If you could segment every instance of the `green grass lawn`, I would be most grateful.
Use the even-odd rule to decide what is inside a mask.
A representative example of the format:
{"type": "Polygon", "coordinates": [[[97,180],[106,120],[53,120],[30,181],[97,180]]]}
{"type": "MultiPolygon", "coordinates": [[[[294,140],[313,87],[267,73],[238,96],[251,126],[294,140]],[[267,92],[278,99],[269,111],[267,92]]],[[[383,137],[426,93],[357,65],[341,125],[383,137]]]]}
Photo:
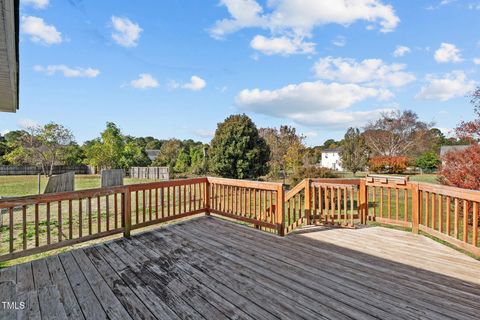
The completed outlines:
{"type": "MultiPolygon", "coordinates": [[[[10,197],[32,195],[38,194],[38,180],[37,176],[0,176],[0,196],[10,197]]],[[[91,189],[100,187],[100,175],[75,175],[75,190],[91,189]]],[[[156,180],[124,178],[124,184],[130,184],[152,182],[156,180]]],[[[43,175],[41,178],[41,191],[43,192],[47,183],[47,179],[43,175]]]]}

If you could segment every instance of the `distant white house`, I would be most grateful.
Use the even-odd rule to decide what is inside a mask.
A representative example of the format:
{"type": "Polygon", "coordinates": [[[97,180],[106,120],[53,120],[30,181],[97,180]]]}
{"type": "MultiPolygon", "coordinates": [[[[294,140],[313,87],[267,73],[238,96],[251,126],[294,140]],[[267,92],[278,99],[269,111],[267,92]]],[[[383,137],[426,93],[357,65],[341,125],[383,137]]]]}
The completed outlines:
{"type": "Polygon", "coordinates": [[[343,169],[341,163],[340,153],[341,149],[339,148],[336,148],[332,149],[326,149],[322,151],[321,160],[321,167],[329,168],[335,170],[339,171],[343,171],[343,169]]]}

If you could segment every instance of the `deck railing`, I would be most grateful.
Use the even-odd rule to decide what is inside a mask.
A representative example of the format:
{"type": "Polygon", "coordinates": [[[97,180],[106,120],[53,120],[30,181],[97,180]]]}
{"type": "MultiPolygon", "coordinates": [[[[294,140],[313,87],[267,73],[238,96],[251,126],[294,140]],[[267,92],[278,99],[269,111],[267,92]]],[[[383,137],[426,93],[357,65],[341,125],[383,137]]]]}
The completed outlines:
{"type": "Polygon", "coordinates": [[[479,221],[480,191],[468,190],[422,183],[410,182],[406,178],[379,176],[371,176],[364,179],[306,179],[286,193],[282,183],[261,182],[216,178],[202,178],[178,180],[44,195],[22,197],[0,200],[0,262],[121,233],[128,237],[132,230],[155,224],[183,218],[201,213],[215,214],[241,221],[257,228],[283,235],[302,225],[321,225],[351,227],[371,221],[410,228],[415,233],[424,232],[474,254],[480,256],[479,221]]]}
{"type": "Polygon", "coordinates": [[[0,230],[0,261],[13,259],[121,233],[128,237],[131,230],[154,224],[182,218],[200,213],[205,212],[207,205],[206,191],[208,182],[207,178],[198,178],[141,184],[52,194],[22,197],[0,200],[1,221],[0,230]]]}

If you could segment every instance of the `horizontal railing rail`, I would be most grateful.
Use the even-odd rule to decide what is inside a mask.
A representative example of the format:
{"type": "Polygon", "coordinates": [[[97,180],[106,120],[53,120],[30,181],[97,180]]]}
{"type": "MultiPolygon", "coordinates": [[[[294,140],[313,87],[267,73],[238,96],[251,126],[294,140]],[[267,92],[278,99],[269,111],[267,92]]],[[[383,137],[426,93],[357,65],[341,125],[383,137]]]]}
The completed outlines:
{"type": "Polygon", "coordinates": [[[121,233],[127,238],[133,230],[160,223],[184,218],[202,213],[214,214],[244,222],[259,229],[283,235],[303,225],[319,225],[351,227],[371,221],[410,228],[415,233],[423,232],[480,257],[479,226],[480,191],[462,189],[409,181],[404,177],[370,176],[365,179],[305,179],[289,191],[285,191],[283,184],[279,183],[239,180],[210,177],[156,182],[106,188],[4,199],[0,199],[0,262],[121,233]]]}

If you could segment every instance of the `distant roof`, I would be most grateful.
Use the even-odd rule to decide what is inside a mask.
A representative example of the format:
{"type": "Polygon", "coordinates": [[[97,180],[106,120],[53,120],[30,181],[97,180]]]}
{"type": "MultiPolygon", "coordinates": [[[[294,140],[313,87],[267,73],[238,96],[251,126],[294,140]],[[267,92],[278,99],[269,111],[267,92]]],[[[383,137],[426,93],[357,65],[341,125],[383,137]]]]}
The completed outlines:
{"type": "Polygon", "coordinates": [[[159,149],[152,149],[148,150],[145,150],[149,159],[152,161],[154,161],[157,157],[160,151],[159,149]]]}
{"type": "Polygon", "coordinates": [[[325,149],[321,152],[326,153],[339,153],[341,151],[341,147],[336,148],[325,149]]]}
{"type": "Polygon", "coordinates": [[[451,146],[441,146],[440,153],[441,156],[443,156],[447,153],[453,151],[462,151],[471,146],[469,145],[455,145],[451,146]]]}
{"type": "Polygon", "coordinates": [[[19,97],[19,0],[2,0],[0,3],[0,112],[14,112],[18,109],[19,97]]]}

